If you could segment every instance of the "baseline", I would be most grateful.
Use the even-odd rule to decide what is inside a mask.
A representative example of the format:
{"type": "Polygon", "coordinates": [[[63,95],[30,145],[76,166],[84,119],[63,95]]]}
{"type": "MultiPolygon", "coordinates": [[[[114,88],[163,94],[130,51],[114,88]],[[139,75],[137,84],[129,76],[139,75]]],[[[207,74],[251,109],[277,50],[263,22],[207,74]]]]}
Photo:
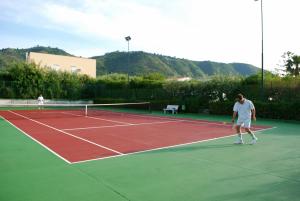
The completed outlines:
{"type": "MultiPolygon", "coordinates": [[[[121,155],[118,155],[106,157],[102,157],[93,159],[85,160],[74,162],[70,163],[73,164],[78,164],[92,161],[96,161],[105,159],[121,157],[142,153],[149,152],[153,151],[166,149],[179,147],[189,145],[205,142],[231,137],[236,136],[236,134],[232,134],[232,135],[225,136],[208,139],[202,140],[186,143],[169,146],[168,146],[157,148],[141,151],[133,152],[121,155]]],[[[273,129],[275,129],[278,127],[270,127],[272,128],[260,129],[262,130],[251,131],[254,133],[260,132],[273,129]]],[[[244,135],[249,133],[242,133],[244,135]]]]}
{"type": "Polygon", "coordinates": [[[0,118],[2,118],[4,120],[16,129],[18,130],[26,136],[46,149],[56,156],[60,158],[66,162],[70,164],[73,162],[71,162],[54,151],[47,146],[31,136],[21,129],[16,126],[8,120],[2,116],[0,116],[0,118]]]}
{"type": "Polygon", "coordinates": [[[117,154],[123,155],[125,153],[122,153],[113,149],[101,145],[85,139],[74,135],[62,130],[56,128],[51,126],[35,120],[19,114],[10,110],[7,111],[10,112],[16,115],[24,118],[28,120],[32,121],[36,123],[47,127],[62,133],[73,137],[81,140],[94,145],[102,148],[108,150],[117,154]]]}
{"type": "Polygon", "coordinates": [[[66,131],[71,130],[86,130],[91,129],[106,128],[123,127],[135,126],[150,125],[161,124],[168,123],[172,123],[183,122],[186,120],[179,120],[177,121],[164,121],[158,122],[142,123],[136,124],[122,125],[124,124],[120,125],[115,125],[107,126],[91,127],[83,127],[67,129],[60,129],[63,130],[68,130],[66,131]]]}

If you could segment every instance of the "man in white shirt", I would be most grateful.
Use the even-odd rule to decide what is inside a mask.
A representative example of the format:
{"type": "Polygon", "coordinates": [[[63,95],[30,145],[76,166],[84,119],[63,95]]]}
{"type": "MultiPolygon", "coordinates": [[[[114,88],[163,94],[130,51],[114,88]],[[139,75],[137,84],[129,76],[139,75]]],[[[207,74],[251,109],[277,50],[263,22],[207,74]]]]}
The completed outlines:
{"type": "Polygon", "coordinates": [[[40,105],[41,107],[44,103],[44,99],[42,95],[40,95],[37,100],[38,102],[39,108],[40,110],[40,105]]]}
{"type": "Polygon", "coordinates": [[[233,110],[232,123],[234,123],[236,117],[238,114],[238,119],[235,127],[238,135],[238,140],[234,143],[237,144],[242,144],[244,143],[242,137],[241,131],[241,127],[244,127],[246,132],[250,134],[252,138],[251,144],[255,144],[257,142],[257,138],[251,130],[250,131],[251,125],[251,119],[256,120],[256,113],[255,108],[252,102],[253,101],[248,100],[245,98],[244,98],[242,94],[238,94],[237,97],[237,101],[234,106],[233,110]]]}

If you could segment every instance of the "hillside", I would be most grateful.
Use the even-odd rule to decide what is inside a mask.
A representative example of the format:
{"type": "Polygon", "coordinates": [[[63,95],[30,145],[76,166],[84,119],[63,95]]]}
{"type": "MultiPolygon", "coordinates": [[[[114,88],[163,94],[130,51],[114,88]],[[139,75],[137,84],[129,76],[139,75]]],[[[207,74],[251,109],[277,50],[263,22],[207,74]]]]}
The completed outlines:
{"type": "MultiPolygon", "coordinates": [[[[235,75],[248,76],[256,73],[259,69],[249,64],[237,63],[228,63],[230,64],[207,61],[194,61],[172,57],[138,51],[138,52],[129,52],[129,56],[127,52],[114,52],[108,53],[102,56],[98,56],[90,57],[97,60],[97,75],[112,73],[124,73],[132,75],[139,75],[157,72],[167,77],[180,77],[187,76],[197,78],[201,78],[213,75],[235,75]]],[[[56,48],[38,46],[33,48],[23,49],[18,49],[8,48],[0,50],[0,69],[7,67],[10,63],[15,62],[24,61],[26,52],[37,52],[61,55],[71,55],[63,50],[56,48]]]]}
{"type": "Polygon", "coordinates": [[[128,52],[111,52],[113,53],[108,53],[102,56],[91,57],[97,60],[97,74],[110,73],[114,72],[134,74],[142,74],[149,73],[158,72],[168,77],[186,76],[198,78],[207,76],[216,75],[235,75],[248,76],[256,73],[259,69],[254,66],[248,64],[238,63],[220,63],[209,61],[194,61],[172,57],[153,54],[142,52],[129,52],[129,64],[130,68],[128,68],[128,52]]]}
{"type": "Polygon", "coordinates": [[[0,52],[0,69],[2,69],[8,66],[9,66],[10,63],[14,62],[25,61],[26,57],[26,52],[34,52],[47,53],[51,54],[60,55],[70,56],[72,55],[58,48],[45,47],[41,46],[37,46],[35,47],[24,49],[19,49],[9,48],[1,49],[0,52]]]}

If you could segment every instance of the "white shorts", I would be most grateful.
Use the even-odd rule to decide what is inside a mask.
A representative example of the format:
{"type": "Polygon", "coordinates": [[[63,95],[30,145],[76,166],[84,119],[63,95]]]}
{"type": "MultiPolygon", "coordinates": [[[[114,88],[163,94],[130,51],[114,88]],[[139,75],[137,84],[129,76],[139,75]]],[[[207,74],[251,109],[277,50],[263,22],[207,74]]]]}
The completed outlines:
{"type": "Polygon", "coordinates": [[[42,102],[38,102],[38,105],[43,105],[45,103],[42,102]]]}
{"type": "Polygon", "coordinates": [[[247,119],[243,120],[239,119],[237,121],[237,125],[245,128],[250,128],[251,126],[251,119],[247,119]]]}

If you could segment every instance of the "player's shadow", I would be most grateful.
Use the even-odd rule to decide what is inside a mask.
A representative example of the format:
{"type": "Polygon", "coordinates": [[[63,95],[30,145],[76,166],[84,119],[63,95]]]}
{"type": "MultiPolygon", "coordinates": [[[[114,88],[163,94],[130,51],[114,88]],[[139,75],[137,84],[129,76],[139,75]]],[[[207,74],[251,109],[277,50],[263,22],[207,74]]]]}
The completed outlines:
{"type": "Polygon", "coordinates": [[[185,145],[176,147],[172,147],[155,151],[156,153],[158,152],[162,153],[167,152],[184,152],[200,150],[213,149],[222,149],[227,148],[238,147],[242,145],[230,144],[216,144],[214,145],[185,145]]]}

